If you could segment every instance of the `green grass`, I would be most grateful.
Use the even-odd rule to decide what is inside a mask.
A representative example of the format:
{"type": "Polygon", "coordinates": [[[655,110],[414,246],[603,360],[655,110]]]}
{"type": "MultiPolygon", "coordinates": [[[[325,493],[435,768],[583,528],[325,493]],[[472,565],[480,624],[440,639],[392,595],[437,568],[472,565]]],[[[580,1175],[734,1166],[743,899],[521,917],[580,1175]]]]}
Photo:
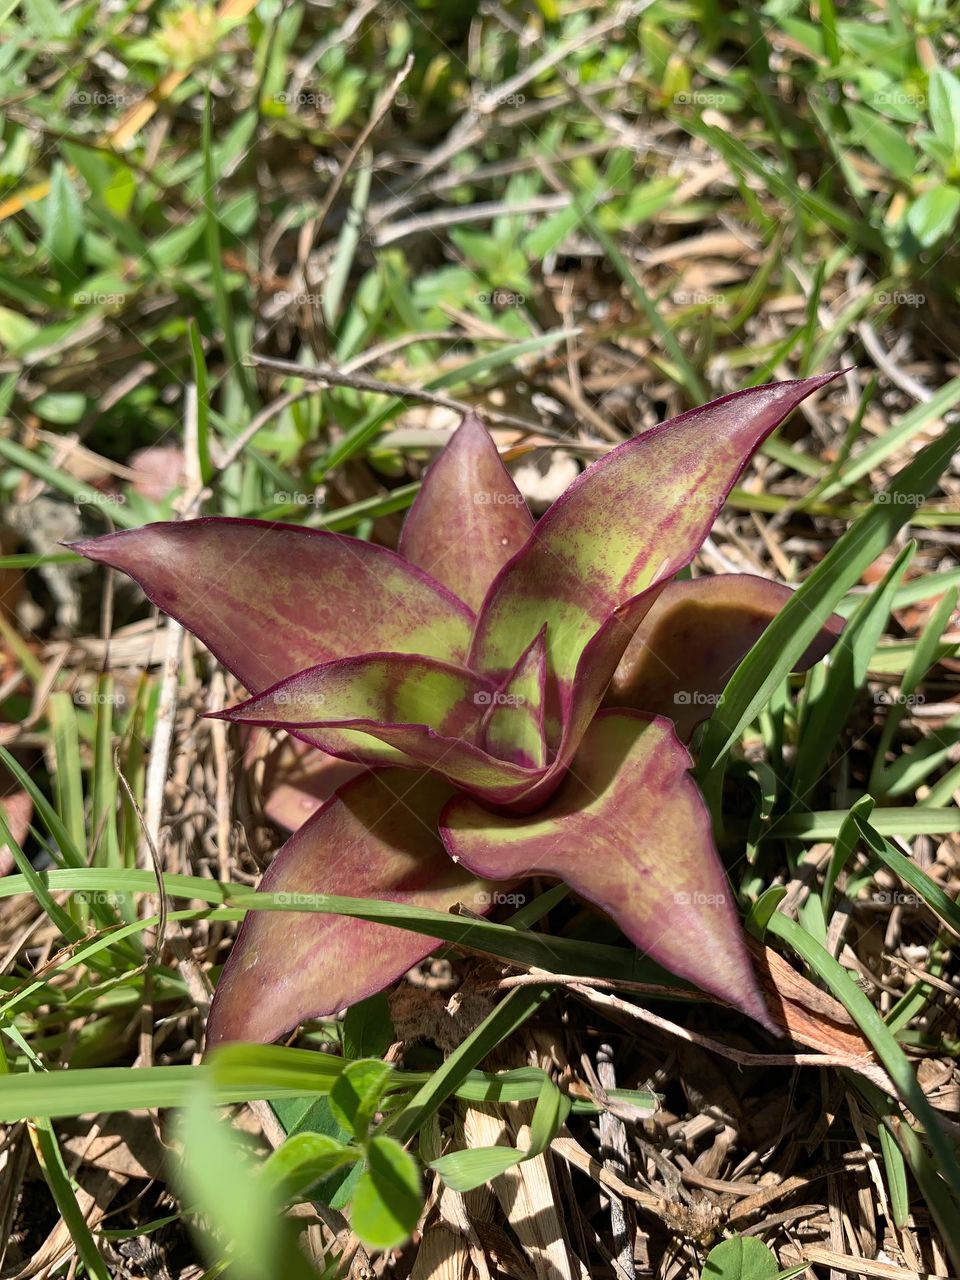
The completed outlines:
{"type": "MultiPolygon", "coordinates": [[[[902,941],[926,949],[926,975],[943,982],[955,937],[960,721],[913,714],[956,695],[956,476],[941,484],[958,446],[960,99],[954,35],[960,10],[948,0],[722,6],[710,0],[659,0],[616,28],[607,8],[544,0],[487,11],[442,3],[378,9],[237,3],[227,21],[188,3],[104,6],[23,0],[0,5],[0,477],[9,533],[0,547],[7,603],[41,602],[2,626],[2,712],[11,778],[34,801],[32,827],[20,846],[2,823],[16,871],[0,880],[4,952],[32,922],[0,978],[0,1122],[30,1121],[38,1171],[74,1242],[78,1275],[111,1274],[113,1231],[83,1221],[80,1174],[61,1146],[64,1117],[181,1105],[187,1158],[172,1222],[214,1272],[226,1255],[254,1276],[291,1254],[261,1155],[223,1137],[236,1195],[218,1195],[211,1166],[188,1156],[213,1137],[208,1108],[268,1099],[289,1134],[319,1133],[350,1153],[340,1170],[306,1162],[295,1194],[346,1211],[355,1196],[367,1243],[405,1238],[423,1172],[466,1101],[542,1103],[535,1142],[549,1146],[565,1115],[542,1071],[481,1071],[491,1052],[522,1054],[528,1029],[587,1015],[550,983],[497,992],[503,966],[655,986],[673,1009],[722,1039],[724,1017],[550,890],[514,916],[480,921],[331,896],[314,909],[431,932],[485,976],[484,1010],[453,1051],[384,1075],[377,1128],[354,1132],[331,1090],[345,1061],[383,1057],[383,1005],[302,1030],[299,1045],[198,1064],[203,1009],[182,949],[155,953],[160,916],[215,983],[229,931],[249,908],[254,862],[227,822],[227,843],[197,816],[171,825],[164,845],[163,907],[118,770],[143,809],[163,673],[122,657],[117,632],[140,610],[118,589],[109,652],[97,647],[104,579],[81,577],[38,511],[66,511],[88,533],[166,518],[201,484],[203,512],[283,519],[392,543],[417,489],[431,429],[453,420],[430,396],[475,403],[513,444],[524,424],[588,459],[620,437],[732,387],[855,364],[850,386],[778,433],[732,495],[715,539],[725,553],[801,589],[737,671],[699,743],[698,768],[741,908],[844,1005],[889,1074],[889,1092],[848,1072],[895,1217],[929,1262],[929,1235],[906,1224],[932,1218],[943,1248],[960,1267],[960,1184],[950,1143],[915,1080],[918,1055],[951,1065],[960,1049],[937,985],[877,957],[859,926],[845,935],[852,952],[902,993],[894,1003],[865,988],[827,933],[838,904],[854,913],[895,890],[908,903],[902,941]],[[186,477],[160,498],[130,481],[137,449],[175,445],[186,477]],[[787,673],[832,609],[852,619],[843,648],[801,680],[787,673]],[[237,1207],[262,1194],[258,1248],[245,1251],[237,1207]],[[780,890],[802,880],[810,894],[791,916],[780,910],[780,890]],[[133,1069],[144,1019],[160,1057],[133,1069]],[[64,582],[81,615],[65,625],[57,603],[64,582]],[[45,647],[66,629],[73,646],[64,656],[45,647]]],[[[196,767],[175,785],[215,813],[213,742],[193,713],[209,704],[211,666],[200,659],[181,678],[173,757],[196,767]]],[[[642,1110],[654,1101],[637,1050],[626,1046],[616,1099],[642,1110]]],[[[596,1106],[578,1095],[569,1124],[585,1145],[596,1106]]],[[[834,1137],[845,1151],[860,1150],[843,1097],[834,1137]]],[[[572,1065],[616,1027],[596,1018],[572,1065]]],[[[258,855],[277,845],[262,826],[247,835],[258,855]]],[[[693,1240],[677,1240],[690,1275],[700,1264],[693,1240]]],[[[337,1273],[338,1249],[315,1272],[337,1273]]]]}

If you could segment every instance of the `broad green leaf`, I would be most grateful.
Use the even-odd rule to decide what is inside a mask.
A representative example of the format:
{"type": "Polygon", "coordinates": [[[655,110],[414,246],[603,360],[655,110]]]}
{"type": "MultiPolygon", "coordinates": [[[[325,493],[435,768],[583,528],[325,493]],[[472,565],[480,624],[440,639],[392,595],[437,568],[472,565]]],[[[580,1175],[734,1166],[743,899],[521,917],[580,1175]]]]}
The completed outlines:
{"type": "Polygon", "coordinates": [[[38,326],[27,317],[14,310],[4,307],[0,307],[0,345],[9,353],[16,353],[29,342],[38,336],[40,330],[38,326]]]}
{"type": "Polygon", "coordinates": [[[531,1158],[545,1152],[565,1123],[570,1113],[572,1103],[568,1095],[561,1091],[551,1077],[545,1076],[530,1127],[530,1144],[525,1158],[531,1158]]]}
{"type": "Polygon", "coordinates": [[[724,1241],[709,1251],[701,1276],[701,1280],[775,1280],[779,1273],[778,1264],[769,1248],[755,1237],[738,1236],[724,1241]]]}
{"type": "Polygon", "coordinates": [[[372,1249],[387,1249],[397,1247],[408,1239],[418,1220],[424,1203],[419,1170],[415,1161],[393,1137],[377,1136],[367,1146],[367,1166],[357,1183],[351,1210],[351,1227],[362,1243],[372,1249]]]}
{"type": "MultiPolygon", "coordinates": [[[[333,1115],[327,1095],[272,1100],[271,1105],[287,1134],[294,1136],[301,1134],[333,1140],[346,1151],[353,1151],[350,1131],[342,1127],[333,1115]]],[[[332,1172],[322,1176],[321,1185],[315,1188],[313,1194],[337,1209],[347,1205],[361,1172],[361,1162],[338,1165],[332,1172]]]]}
{"type": "Polygon", "coordinates": [[[348,1010],[343,1021],[342,1031],[344,1055],[353,1059],[368,1057],[381,1057],[397,1037],[391,1019],[388,998],[381,993],[353,1005],[348,1010]]]}
{"type": "Polygon", "coordinates": [[[44,230],[43,243],[51,257],[56,275],[65,279],[74,277],[78,247],[82,238],[84,229],[84,216],[82,203],[65,165],[59,159],[52,167],[49,194],[44,202],[43,211],[44,230]]]}
{"type": "Polygon", "coordinates": [[[545,1076],[530,1125],[530,1141],[526,1151],[502,1147],[468,1149],[450,1153],[430,1162],[430,1167],[440,1174],[447,1185],[459,1192],[469,1191],[522,1162],[542,1154],[549,1146],[565,1122],[571,1109],[571,1101],[549,1077],[545,1076]]]}
{"type": "Polygon", "coordinates": [[[953,229],[960,211],[960,188],[943,185],[926,190],[910,207],[907,214],[907,225],[921,246],[929,247],[938,242],[953,229]]]}
{"type": "Polygon", "coordinates": [[[290,1199],[302,1197],[309,1188],[340,1168],[352,1166],[363,1157],[360,1147],[350,1147],[327,1135],[316,1133],[301,1132],[290,1137],[270,1155],[263,1168],[263,1179],[268,1186],[275,1189],[279,1198],[290,1199]]]}
{"type": "Polygon", "coordinates": [[[928,94],[928,102],[930,119],[938,139],[955,155],[960,153],[960,81],[951,71],[939,66],[932,70],[929,77],[928,94]]]}
{"type": "Polygon", "coordinates": [[[430,1167],[441,1176],[445,1184],[454,1190],[463,1193],[489,1182],[520,1163],[524,1158],[524,1154],[510,1147],[497,1146],[463,1150],[450,1153],[430,1163],[430,1167]]]}
{"type": "Polygon", "coordinates": [[[339,1076],[329,1095],[331,1110],[341,1125],[362,1141],[366,1139],[367,1133],[375,1113],[379,1107],[393,1071],[392,1065],[375,1058],[350,1063],[339,1076]]]}
{"type": "Polygon", "coordinates": [[[86,411],[88,404],[87,397],[80,393],[67,392],[69,393],[51,393],[38,396],[31,406],[37,414],[46,421],[59,425],[72,425],[80,421],[86,411]]]}
{"type": "Polygon", "coordinates": [[[875,161],[902,181],[912,183],[916,172],[916,155],[903,130],[886,121],[872,110],[855,103],[846,103],[844,108],[854,127],[854,141],[865,147],[875,161]]]}

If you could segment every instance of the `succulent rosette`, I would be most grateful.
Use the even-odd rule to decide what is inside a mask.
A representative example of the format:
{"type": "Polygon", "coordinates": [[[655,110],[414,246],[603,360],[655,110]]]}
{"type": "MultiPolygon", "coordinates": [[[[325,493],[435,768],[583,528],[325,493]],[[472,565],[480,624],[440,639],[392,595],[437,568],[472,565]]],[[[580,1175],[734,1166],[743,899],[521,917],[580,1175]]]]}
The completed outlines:
{"type": "MultiPolygon", "coordinates": [[[[460,902],[477,911],[494,898],[493,884],[536,875],[558,878],[610,917],[637,947],[668,969],[770,1026],[685,742],[711,710],[732,671],[788,597],[788,588],[747,574],[679,581],[752,453],[801,401],[836,376],[832,374],[730,394],[632,438],[590,466],[535,524],[480,419],[469,414],[430,467],[405,523],[397,552],[341,534],[251,519],[211,518],[150,525],[75,544],[77,552],[130,574],[153,602],[193,632],[253,695],[222,718],[284,730],[329,756],[361,766],[281,848],[261,882],[262,891],[374,898],[445,910],[460,902]]],[[[220,978],[207,1029],[208,1042],[274,1040],[305,1019],[332,1014],[388,985],[434,949],[437,940],[390,926],[327,914],[250,912],[220,978]]],[[[806,666],[825,655],[840,629],[835,618],[803,658],[806,666]]]]}

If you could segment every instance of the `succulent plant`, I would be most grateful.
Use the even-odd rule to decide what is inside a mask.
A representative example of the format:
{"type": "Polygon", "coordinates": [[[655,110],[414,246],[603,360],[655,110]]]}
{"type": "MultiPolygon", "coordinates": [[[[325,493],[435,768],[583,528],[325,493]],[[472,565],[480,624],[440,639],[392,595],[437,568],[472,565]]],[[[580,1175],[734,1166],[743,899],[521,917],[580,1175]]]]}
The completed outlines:
{"type": "MultiPolygon", "coordinates": [[[[558,878],[610,917],[633,943],[661,965],[770,1026],[686,744],[697,724],[709,715],[730,673],[789,595],[788,588],[746,574],[681,580],[751,454],[802,400],[834,378],[834,374],[748,389],[716,400],[629,440],[590,466],[535,524],[480,419],[469,414],[430,468],[403,528],[398,553],[341,534],[249,519],[211,518],[156,524],[74,544],[75,551],[130,574],[153,602],[197,635],[254,696],[221,714],[225,720],[286,730],[321,751],[363,766],[281,847],[260,888],[289,895],[331,894],[386,899],[445,910],[458,903],[482,912],[504,886],[535,874],[558,878]]],[[[208,1042],[275,1039],[306,1018],[328,1015],[384,988],[435,948],[435,939],[349,917],[251,911],[220,978],[208,1025],[208,1042]]],[[[827,653],[840,628],[835,618],[803,658],[806,666],[827,653]]]]}

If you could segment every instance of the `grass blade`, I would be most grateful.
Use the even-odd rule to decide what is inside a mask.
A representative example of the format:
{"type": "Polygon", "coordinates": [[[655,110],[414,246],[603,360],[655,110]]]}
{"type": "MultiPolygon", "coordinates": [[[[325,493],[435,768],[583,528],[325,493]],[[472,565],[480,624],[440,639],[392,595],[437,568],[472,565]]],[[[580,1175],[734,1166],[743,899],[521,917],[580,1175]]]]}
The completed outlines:
{"type": "Polygon", "coordinates": [[[942,1174],[955,1196],[960,1194],[960,1166],[953,1145],[928,1101],[904,1052],[876,1009],[851,976],[826,950],[807,935],[799,925],[781,913],[776,913],[769,922],[769,932],[788,944],[845,1007],[871,1045],[898,1091],[903,1102],[924,1125],[927,1138],[940,1165],[942,1174]]]}
{"type": "Polygon", "coordinates": [[[783,608],[733,674],[709,723],[701,746],[700,779],[710,779],[705,789],[714,793],[722,777],[728,752],[796,663],[836,605],[859,580],[863,572],[889,544],[899,529],[906,523],[919,495],[929,496],[960,442],[960,426],[954,426],[920,452],[858,521],[850,527],[783,608]]]}

